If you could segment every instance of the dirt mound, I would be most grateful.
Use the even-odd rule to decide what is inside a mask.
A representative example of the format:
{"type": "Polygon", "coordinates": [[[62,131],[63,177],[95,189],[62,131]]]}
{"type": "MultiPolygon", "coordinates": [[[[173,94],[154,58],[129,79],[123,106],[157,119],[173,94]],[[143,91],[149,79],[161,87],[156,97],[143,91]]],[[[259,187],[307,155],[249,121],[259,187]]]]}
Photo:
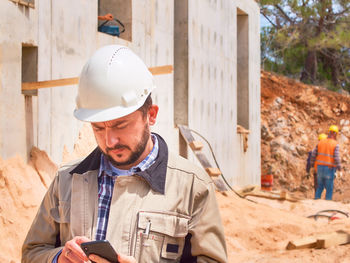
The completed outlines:
{"type": "Polygon", "coordinates": [[[350,170],[350,155],[349,151],[350,141],[350,97],[315,86],[306,85],[294,80],[262,71],[261,76],[261,151],[262,174],[272,173],[274,177],[275,188],[299,193],[304,196],[310,198],[314,197],[313,178],[307,179],[305,169],[308,152],[316,146],[318,135],[327,132],[329,125],[336,124],[341,129],[337,139],[340,145],[341,162],[344,169],[335,179],[334,200],[338,200],[350,202],[350,182],[347,178],[350,170]]]}
{"type": "Polygon", "coordinates": [[[38,149],[34,149],[33,154],[33,162],[29,165],[25,163],[21,157],[17,156],[5,161],[0,158],[0,237],[1,235],[0,244],[1,249],[0,254],[0,262],[5,263],[9,263],[20,262],[20,253],[22,244],[29,227],[35,215],[42,198],[45,193],[55,171],[55,164],[51,162],[46,153],[38,149]]]}

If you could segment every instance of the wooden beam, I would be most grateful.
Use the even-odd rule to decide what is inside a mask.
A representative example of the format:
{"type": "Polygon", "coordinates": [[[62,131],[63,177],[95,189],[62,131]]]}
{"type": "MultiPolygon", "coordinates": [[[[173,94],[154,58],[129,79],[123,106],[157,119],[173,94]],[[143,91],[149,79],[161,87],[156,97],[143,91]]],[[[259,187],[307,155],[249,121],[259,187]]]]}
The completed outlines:
{"type": "Polygon", "coordinates": [[[78,84],[79,80],[79,78],[67,78],[65,79],[61,79],[45,81],[33,82],[23,82],[22,85],[22,91],[30,90],[34,90],[42,88],[46,88],[53,87],[61,86],[74,85],[78,84]]]}
{"type": "Polygon", "coordinates": [[[310,248],[314,248],[316,247],[317,239],[316,237],[306,237],[304,238],[292,241],[290,241],[287,245],[286,249],[289,250],[295,249],[310,248]]]}
{"type": "Polygon", "coordinates": [[[195,140],[191,142],[190,141],[189,145],[193,151],[198,151],[202,149],[203,147],[203,143],[199,141],[195,141],[195,140]]]}
{"type": "Polygon", "coordinates": [[[340,230],[335,232],[323,234],[318,234],[314,236],[305,237],[297,240],[291,241],[288,244],[286,248],[288,250],[294,249],[311,248],[319,248],[317,249],[328,248],[334,246],[342,245],[350,243],[350,235],[349,233],[342,230],[340,230]]]}
{"type": "Polygon", "coordinates": [[[205,169],[206,171],[209,175],[209,176],[214,177],[216,177],[222,174],[221,172],[218,168],[214,167],[209,167],[205,169]]]}
{"type": "Polygon", "coordinates": [[[173,66],[171,65],[164,65],[166,66],[151,67],[149,68],[150,72],[154,75],[169,74],[173,72],[173,66]]]}
{"type": "MultiPolygon", "coordinates": [[[[53,80],[34,82],[23,82],[22,85],[22,91],[35,90],[42,88],[47,88],[60,86],[75,85],[79,83],[79,79],[80,78],[77,77],[73,78],[69,78],[53,80]]],[[[149,68],[150,72],[154,75],[167,74],[171,73],[173,69],[172,65],[167,65],[165,66],[153,67],[149,68]]]]}
{"type": "Polygon", "coordinates": [[[270,199],[281,200],[285,200],[293,202],[295,202],[299,201],[299,199],[292,196],[285,191],[272,192],[262,191],[259,186],[248,186],[236,191],[241,197],[252,196],[265,198],[270,199]]]}

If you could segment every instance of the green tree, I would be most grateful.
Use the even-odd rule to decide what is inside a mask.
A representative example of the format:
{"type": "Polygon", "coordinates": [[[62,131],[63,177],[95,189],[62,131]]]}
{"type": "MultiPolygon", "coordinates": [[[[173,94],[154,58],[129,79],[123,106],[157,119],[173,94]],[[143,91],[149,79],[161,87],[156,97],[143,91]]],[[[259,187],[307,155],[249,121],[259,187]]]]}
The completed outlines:
{"type": "Polygon", "coordinates": [[[260,0],[261,14],[270,22],[271,27],[262,28],[261,37],[261,44],[262,64],[263,68],[294,77],[299,76],[302,82],[316,84],[325,84],[334,89],[345,89],[350,91],[350,0],[260,0]]]}

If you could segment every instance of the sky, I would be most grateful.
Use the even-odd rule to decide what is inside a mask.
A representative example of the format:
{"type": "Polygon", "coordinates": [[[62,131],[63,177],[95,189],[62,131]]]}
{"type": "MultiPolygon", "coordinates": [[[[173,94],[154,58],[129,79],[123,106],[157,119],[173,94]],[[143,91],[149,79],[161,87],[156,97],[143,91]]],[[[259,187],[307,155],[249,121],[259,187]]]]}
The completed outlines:
{"type": "Polygon", "coordinates": [[[270,26],[271,25],[268,21],[264,16],[260,14],[260,26],[263,27],[270,26]]]}

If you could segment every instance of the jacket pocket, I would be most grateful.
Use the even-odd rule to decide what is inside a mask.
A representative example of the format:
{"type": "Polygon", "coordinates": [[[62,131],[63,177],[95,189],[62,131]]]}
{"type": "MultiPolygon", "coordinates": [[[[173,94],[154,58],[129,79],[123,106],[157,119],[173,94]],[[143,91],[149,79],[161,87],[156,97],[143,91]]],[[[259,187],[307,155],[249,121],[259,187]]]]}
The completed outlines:
{"type": "Polygon", "coordinates": [[[135,257],[138,258],[138,263],[147,262],[169,262],[169,260],[176,262],[180,260],[182,253],[186,236],[188,232],[188,225],[189,217],[183,216],[176,214],[156,212],[139,212],[138,216],[136,249],[135,257]]]}

